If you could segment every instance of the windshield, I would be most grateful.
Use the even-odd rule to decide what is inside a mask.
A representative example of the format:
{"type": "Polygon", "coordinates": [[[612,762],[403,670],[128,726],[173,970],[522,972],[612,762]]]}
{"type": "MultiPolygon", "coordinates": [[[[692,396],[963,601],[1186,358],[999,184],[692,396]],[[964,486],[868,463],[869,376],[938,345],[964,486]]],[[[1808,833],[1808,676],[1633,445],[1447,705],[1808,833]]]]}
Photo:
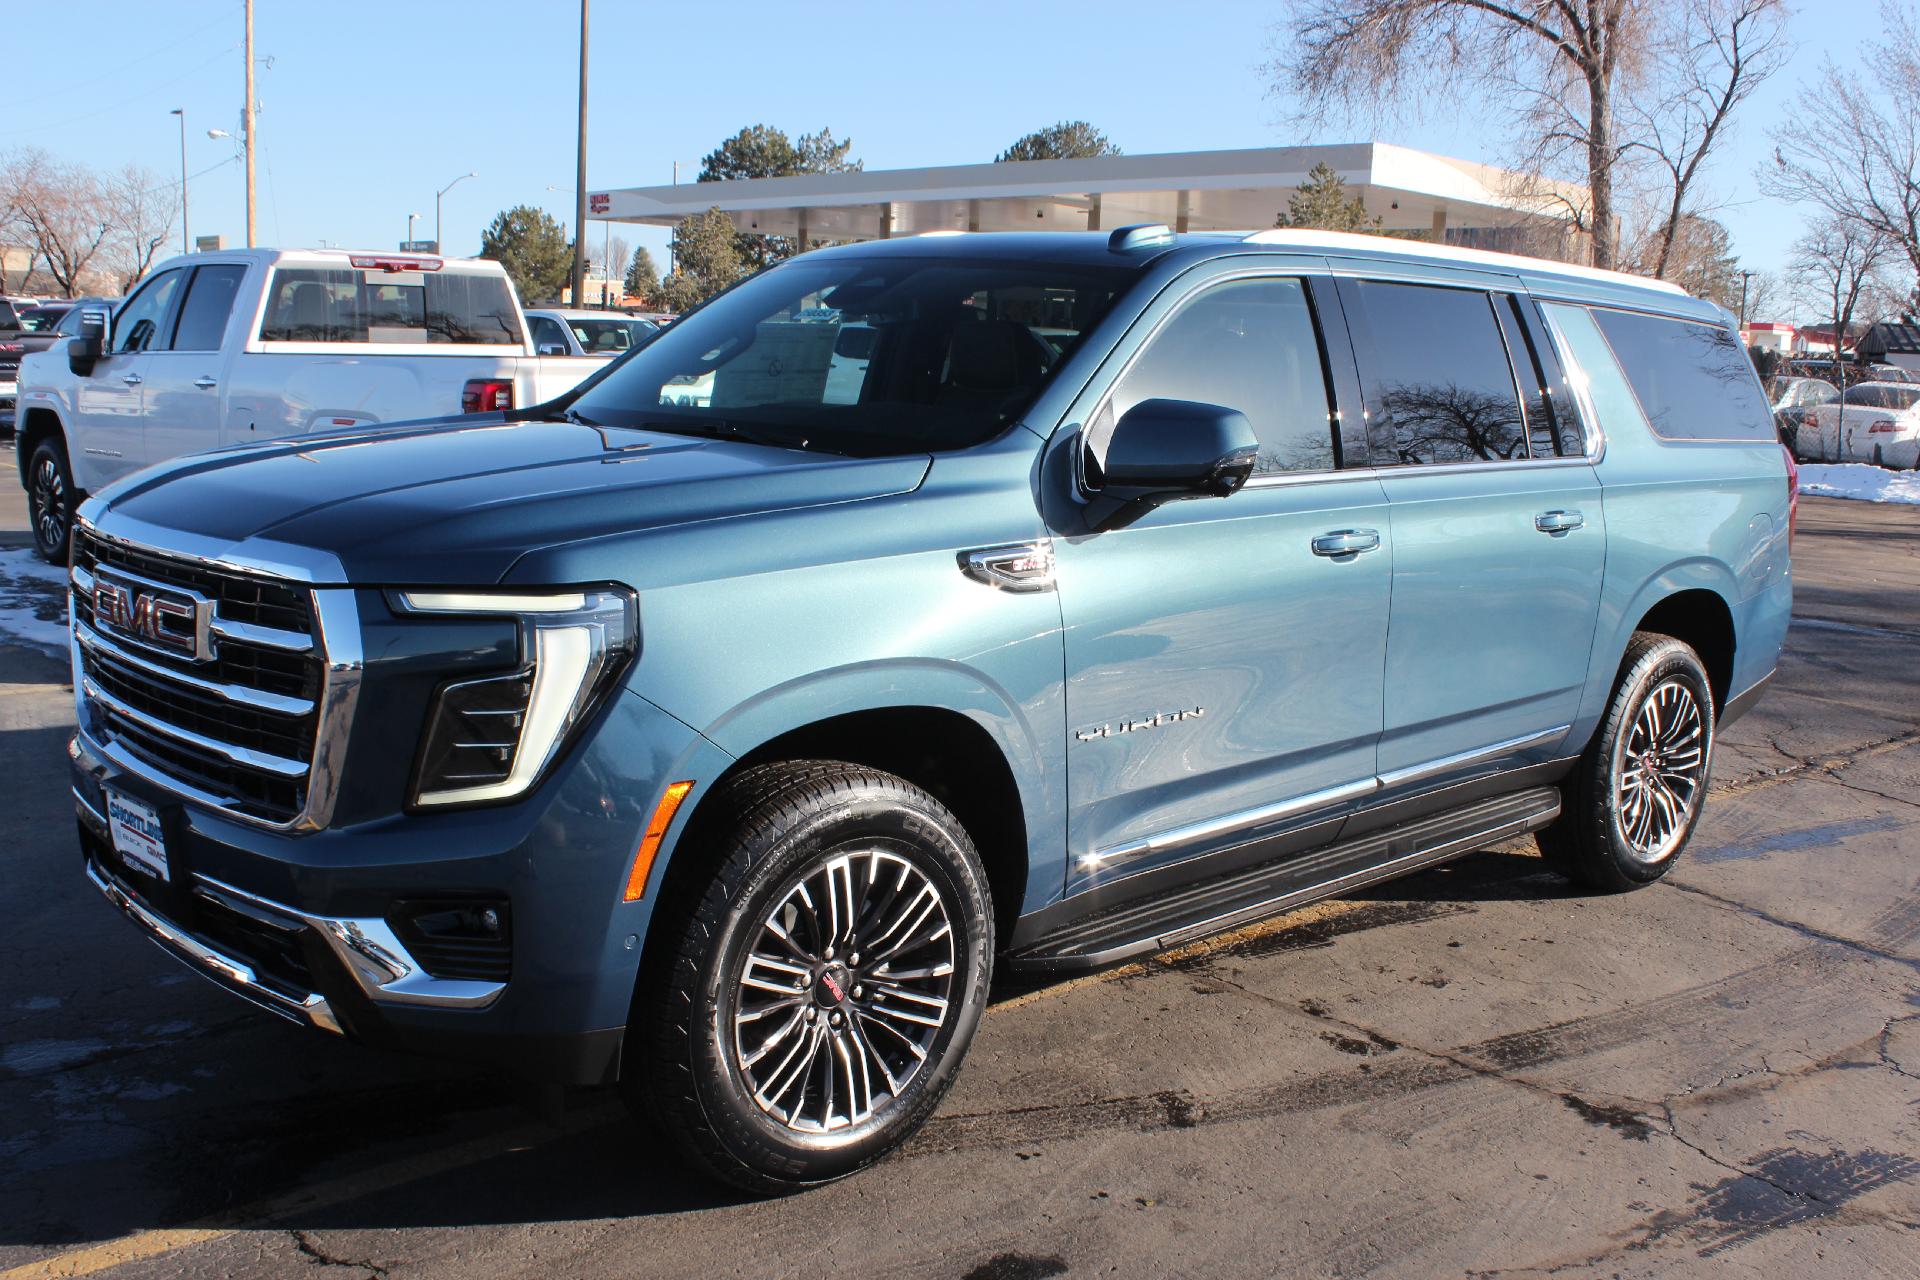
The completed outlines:
{"type": "Polygon", "coordinates": [[[767,443],[868,456],[959,449],[990,439],[1014,421],[1050,375],[1132,278],[1129,270],[973,260],[838,257],[787,263],[760,275],[671,326],[575,401],[573,413],[593,423],[748,438],[767,443]]]}

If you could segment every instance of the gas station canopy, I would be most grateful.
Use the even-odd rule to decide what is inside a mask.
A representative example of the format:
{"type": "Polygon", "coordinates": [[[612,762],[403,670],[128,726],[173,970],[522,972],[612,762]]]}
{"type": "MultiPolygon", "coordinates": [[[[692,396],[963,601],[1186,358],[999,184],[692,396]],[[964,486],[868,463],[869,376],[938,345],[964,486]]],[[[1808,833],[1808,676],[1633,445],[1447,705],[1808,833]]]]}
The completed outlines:
{"type": "Polygon", "coordinates": [[[590,191],[589,215],[592,220],[668,225],[718,206],[742,230],[812,242],[862,240],[939,231],[1101,230],[1133,223],[1164,223],[1181,232],[1269,228],[1316,164],[1327,163],[1387,230],[1420,230],[1446,242],[1490,249],[1523,249],[1543,232],[1568,232],[1567,211],[1584,197],[1584,189],[1486,165],[1372,141],[1357,144],[1129,155],[807,175],[590,191]]]}

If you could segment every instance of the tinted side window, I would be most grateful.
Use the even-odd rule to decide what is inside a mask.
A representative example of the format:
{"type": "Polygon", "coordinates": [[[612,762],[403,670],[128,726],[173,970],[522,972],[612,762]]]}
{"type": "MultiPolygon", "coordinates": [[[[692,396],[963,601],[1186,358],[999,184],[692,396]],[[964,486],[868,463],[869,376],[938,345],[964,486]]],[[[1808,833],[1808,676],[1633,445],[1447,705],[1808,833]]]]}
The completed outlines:
{"type": "Polygon", "coordinates": [[[260,337],[264,341],[376,343],[387,344],[451,343],[519,346],[522,340],[511,290],[505,277],[467,272],[389,272],[348,269],[283,268],[275,271],[260,337]]]}
{"type": "Polygon", "coordinates": [[[1773,439],[1776,431],[1749,357],[1724,327],[1594,307],[1592,313],[1623,369],[1655,434],[1668,439],[1773,439]]]}
{"type": "Polygon", "coordinates": [[[246,273],[245,265],[202,265],[195,272],[182,305],[171,349],[185,351],[218,351],[237,293],[246,273]]]}
{"type": "Polygon", "coordinates": [[[1390,449],[1382,450],[1376,440],[1376,460],[1383,451],[1400,464],[1425,464],[1516,460],[1528,457],[1520,399],[1492,299],[1483,291],[1445,287],[1362,281],[1355,288],[1372,342],[1363,369],[1392,434],[1390,449]]]}
{"type": "Polygon", "coordinates": [[[1186,303],[1154,336],[1116,386],[1109,405],[1113,421],[1143,399],[1164,398],[1214,404],[1241,411],[1251,424],[1261,446],[1254,474],[1326,469],[1336,466],[1331,408],[1316,324],[1302,281],[1276,278],[1233,282],[1212,288],[1186,303]]]}
{"type": "Polygon", "coordinates": [[[570,350],[566,341],[565,332],[560,324],[551,318],[542,316],[529,316],[528,321],[536,349],[545,346],[559,346],[563,351],[570,350]]]}
{"type": "Polygon", "coordinates": [[[116,353],[142,351],[152,346],[183,274],[178,268],[154,277],[132,296],[114,320],[113,349],[116,353]]]}

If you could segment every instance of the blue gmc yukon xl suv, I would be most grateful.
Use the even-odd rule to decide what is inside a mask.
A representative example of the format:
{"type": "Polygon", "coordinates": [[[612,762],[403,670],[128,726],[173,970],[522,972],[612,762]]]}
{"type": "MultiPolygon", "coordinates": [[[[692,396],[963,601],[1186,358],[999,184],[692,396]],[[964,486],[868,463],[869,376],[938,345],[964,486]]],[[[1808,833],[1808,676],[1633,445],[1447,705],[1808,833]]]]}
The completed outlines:
{"type": "Polygon", "coordinates": [[[1133,226],[1108,233],[905,238],[811,252],[745,280],[558,402],[527,410],[312,437],[177,459],[97,494],[77,513],[70,585],[78,731],[70,749],[86,875],[166,950],[267,1010],[362,1042],[490,1062],[558,1084],[618,1083],[701,1168],[746,1188],[775,1192],[845,1175],[885,1155],[927,1118],[955,1077],[997,970],[1074,971],[1190,940],[1532,832],[1552,867],[1602,892],[1653,883],[1675,863],[1705,803],[1715,733],[1754,702],[1773,672],[1789,621],[1793,483],[1758,382],[1722,310],[1650,280],[1439,246],[1299,231],[1197,236],[1133,226]]]}

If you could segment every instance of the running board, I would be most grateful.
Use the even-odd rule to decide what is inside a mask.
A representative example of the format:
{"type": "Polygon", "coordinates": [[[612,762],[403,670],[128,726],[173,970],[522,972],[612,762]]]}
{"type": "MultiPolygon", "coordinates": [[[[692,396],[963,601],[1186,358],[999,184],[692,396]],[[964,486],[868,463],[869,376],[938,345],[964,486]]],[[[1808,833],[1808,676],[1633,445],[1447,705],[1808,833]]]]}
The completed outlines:
{"type": "Polygon", "coordinates": [[[1314,851],[1242,869],[1198,883],[1075,918],[1004,957],[1004,964],[1018,972],[1060,972],[1092,969],[1224,932],[1323,898],[1340,895],[1476,851],[1492,843],[1546,827],[1560,814],[1561,796],[1556,787],[1539,787],[1488,799],[1367,834],[1314,851]]]}

